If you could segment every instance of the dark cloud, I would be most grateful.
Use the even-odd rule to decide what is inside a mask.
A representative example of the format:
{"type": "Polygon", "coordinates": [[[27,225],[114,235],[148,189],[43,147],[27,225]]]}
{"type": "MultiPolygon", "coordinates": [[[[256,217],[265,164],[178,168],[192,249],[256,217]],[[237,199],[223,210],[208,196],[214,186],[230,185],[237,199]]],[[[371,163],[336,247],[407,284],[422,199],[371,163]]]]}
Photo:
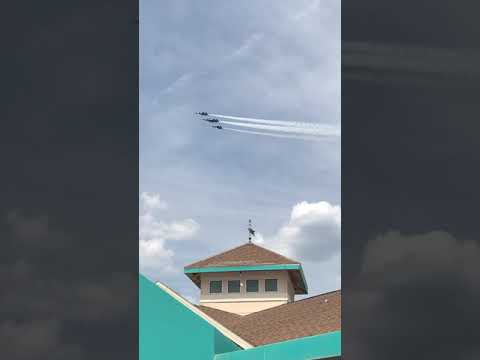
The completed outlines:
{"type": "Polygon", "coordinates": [[[0,135],[2,200],[0,204],[0,235],[2,246],[0,253],[0,281],[3,290],[0,294],[0,353],[6,359],[120,359],[137,357],[137,338],[138,198],[138,29],[132,21],[137,15],[136,3],[129,2],[92,3],[84,2],[79,4],[56,1],[48,4],[11,4],[2,24],[6,26],[0,35],[9,55],[1,59],[4,70],[2,97],[6,105],[0,109],[3,125],[0,135]]]}
{"type": "MultiPolygon", "coordinates": [[[[54,358],[58,351],[63,351],[88,354],[95,349],[95,352],[107,346],[98,340],[104,336],[104,331],[110,327],[110,333],[106,338],[125,335],[125,331],[117,331],[116,326],[120,323],[127,327],[131,327],[130,335],[134,335],[134,325],[137,300],[135,272],[119,272],[119,268],[103,258],[108,255],[101,250],[97,252],[92,248],[84,248],[81,239],[68,235],[63,231],[58,231],[47,222],[46,217],[27,217],[18,212],[13,215],[8,215],[1,226],[4,230],[2,246],[8,251],[2,258],[0,283],[9,285],[0,298],[0,329],[8,346],[1,348],[13,359],[33,359],[54,358]],[[7,341],[11,337],[15,337],[16,341],[7,341]],[[94,272],[88,269],[93,266],[94,272]]],[[[131,339],[125,338],[129,343],[133,346],[131,339]]],[[[98,245],[102,246],[101,240],[97,239],[98,245]]]]}
{"type": "Polygon", "coordinates": [[[480,319],[480,311],[477,305],[480,301],[480,290],[478,286],[480,279],[480,249],[478,241],[456,239],[451,234],[439,231],[424,234],[404,235],[398,232],[389,232],[367,242],[361,273],[343,292],[343,314],[344,353],[346,358],[367,359],[378,358],[401,359],[416,357],[424,359],[449,359],[454,358],[465,360],[476,358],[480,355],[477,330],[480,319]]]}
{"type": "Polygon", "coordinates": [[[444,1],[400,2],[389,4],[374,0],[363,2],[342,2],[342,36],[345,64],[342,70],[342,290],[343,296],[342,319],[343,351],[346,358],[366,359],[445,358],[473,359],[480,357],[474,324],[479,322],[477,282],[480,233],[477,220],[480,174],[474,170],[480,159],[478,132],[478,71],[474,68],[479,51],[473,48],[479,33],[474,14],[477,6],[444,1]]]}
{"type": "Polygon", "coordinates": [[[415,1],[411,0],[393,3],[387,3],[380,0],[368,0],[360,3],[353,0],[347,0],[342,3],[342,41],[371,41],[389,44],[398,44],[414,46],[449,48],[474,48],[480,33],[476,16],[480,6],[477,2],[466,2],[458,3],[447,0],[434,1],[430,0],[415,1]]]}
{"type": "Polygon", "coordinates": [[[480,52],[470,49],[427,48],[427,47],[377,43],[373,42],[343,42],[342,47],[342,68],[344,78],[351,79],[377,82],[382,81],[393,81],[415,83],[433,86],[439,86],[443,84],[449,86],[458,82],[457,87],[460,85],[465,86],[465,82],[478,81],[480,77],[480,72],[477,65],[480,59],[480,52]]]}
{"type": "Polygon", "coordinates": [[[344,353],[352,358],[367,359],[378,358],[403,359],[415,356],[440,359],[447,358],[472,359],[479,356],[473,321],[478,322],[478,294],[473,289],[478,283],[476,263],[480,262],[478,247],[480,236],[477,219],[479,173],[473,170],[479,161],[479,141],[472,135],[479,132],[478,126],[472,119],[476,117],[474,94],[462,89],[445,87],[425,90],[411,83],[352,81],[343,84],[342,179],[342,272],[344,353]],[[398,229],[407,237],[392,233],[385,241],[368,241],[391,229],[398,229]],[[408,238],[410,234],[427,234],[439,230],[452,234],[456,240],[437,233],[429,237],[420,236],[408,238]]]}

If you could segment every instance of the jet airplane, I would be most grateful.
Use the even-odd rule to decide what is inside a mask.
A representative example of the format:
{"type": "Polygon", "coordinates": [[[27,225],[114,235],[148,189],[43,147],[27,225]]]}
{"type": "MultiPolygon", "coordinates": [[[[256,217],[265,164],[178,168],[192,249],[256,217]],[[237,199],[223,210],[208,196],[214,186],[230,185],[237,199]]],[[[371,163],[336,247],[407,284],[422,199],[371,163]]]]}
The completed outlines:
{"type": "Polygon", "coordinates": [[[209,119],[202,119],[202,120],[212,123],[219,123],[219,119],[211,118],[207,118],[209,119]]]}
{"type": "Polygon", "coordinates": [[[197,112],[196,114],[203,116],[208,116],[208,113],[206,112],[197,112]]]}
{"type": "Polygon", "coordinates": [[[223,127],[219,125],[215,125],[217,126],[212,126],[213,128],[222,129],[223,129],[223,127]]]}

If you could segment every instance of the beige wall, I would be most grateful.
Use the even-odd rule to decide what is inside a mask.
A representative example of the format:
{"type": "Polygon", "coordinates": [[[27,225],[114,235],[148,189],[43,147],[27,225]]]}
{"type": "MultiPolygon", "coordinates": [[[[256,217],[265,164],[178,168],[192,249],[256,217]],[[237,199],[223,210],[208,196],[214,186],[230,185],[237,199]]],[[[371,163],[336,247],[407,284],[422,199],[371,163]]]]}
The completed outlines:
{"type": "Polygon", "coordinates": [[[216,273],[205,273],[201,274],[201,285],[200,304],[206,306],[243,315],[293,301],[293,288],[287,271],[254,271],[238,272],[216,273]],[[265,292],[264,286],[265,279],[277,279],[278,288],[278,292],[265,292]],[[222,280],[222,293],[214,294],[210,294],[209,289],[211,280],[222,280]],[[228,280],[240,280],[240,293],[228,293],[228,280]],[[259,292],[246,292],[246,280],[259,280],[259,292]]]}
{"type": "Polygon", "coordinates": [[[294,288],[292,283],[289,278],[288,285],[288,302],[293,302],[294,300],[295,293],[294,288]]]}
{"type": "Polygon", "coordinates": [[[202,305],[237,314],[242,315],[246,315],[280,305],[287,303],[287,301],[251,301],[249,302],[245,301],[240,302],[221,302],[201,303],[202,305]]]}

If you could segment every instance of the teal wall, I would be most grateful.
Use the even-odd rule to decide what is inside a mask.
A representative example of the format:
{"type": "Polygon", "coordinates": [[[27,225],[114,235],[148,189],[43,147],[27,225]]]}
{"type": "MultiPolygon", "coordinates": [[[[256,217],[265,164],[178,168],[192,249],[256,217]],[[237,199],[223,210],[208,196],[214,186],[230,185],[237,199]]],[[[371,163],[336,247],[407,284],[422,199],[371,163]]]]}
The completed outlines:
{"type": "Polygon", "coordinates": [[[221,354],[215,356],[215,360],[301,360],[320,359],[333,357],[337,357],[341,355],[341,331],[337,331],[329,333],[271,344],[257,347],[252,349],[237,351],[221,354]]]}
{"type": "Polygon", "coordinates": [[[211,325],[142,275],[139,275],[139,354],[140,360],[182,359],[195,360],[213,360],[215,355],[224,352],[239,350],[240,348],[211,325]]]}

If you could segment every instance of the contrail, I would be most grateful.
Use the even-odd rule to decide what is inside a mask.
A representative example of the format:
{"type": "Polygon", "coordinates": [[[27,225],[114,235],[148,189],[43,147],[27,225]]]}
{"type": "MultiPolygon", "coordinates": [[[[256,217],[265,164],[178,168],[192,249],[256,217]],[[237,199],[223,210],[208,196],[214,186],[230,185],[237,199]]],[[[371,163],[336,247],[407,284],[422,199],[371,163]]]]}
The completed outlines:
{"type": "Polygon", "coordinates": [[[217,114],[209,114],[215,117],[247,122],[262,124],[282,126],[299,127],[303,128],[328,129],[336,129],[335,127],[323,124],[316,123],[300,122],[289,121],[273,120],[262,119],[241,117],[232,116],[217,114]]]}
{"type": "Polygon", "coordinates": [[[254,129],[258,129],[274,131],[292,133],[302,134],[316,136],[336,136],[340,135],[338,129],[315,129],[311,128],[311,129],[295,127],[287,126],[259,125],[261,124],[246,123],[229,121],[221,120],[220,123],[236,126],[249,128],[254,129]]]}
{"type": "Polygon", "coordinates": [[[280,138],[286,138],[304,140],[319,141],[323,140],[321,138],[317,137],[301,136],[297,136],[293,134],[289,135],[269,133],[263,132],[244,130],[237,129],[231,128],[222,128],[225,130],[237,132],[257,135],[273,137],[280,138]]]}

